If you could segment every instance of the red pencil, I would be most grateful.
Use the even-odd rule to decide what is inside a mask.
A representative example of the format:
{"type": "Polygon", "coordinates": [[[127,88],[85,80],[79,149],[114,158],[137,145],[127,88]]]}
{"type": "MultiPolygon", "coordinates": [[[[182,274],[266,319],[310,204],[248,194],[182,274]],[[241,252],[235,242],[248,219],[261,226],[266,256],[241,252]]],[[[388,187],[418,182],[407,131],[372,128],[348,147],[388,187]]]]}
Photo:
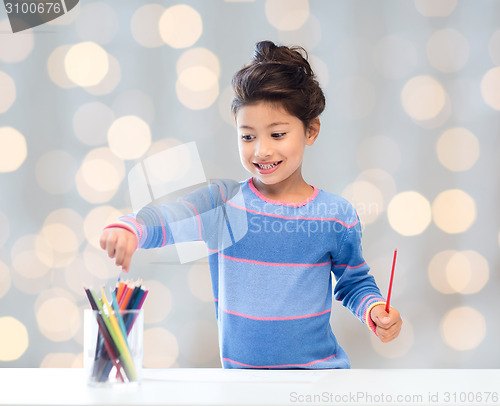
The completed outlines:
{"type": "Polygon", "coordinates": [[[394,274],[396,259],[397,253],[397,249],[395,249],[394,254],[392,268],[391,274],[389,287],[386,305],[385,310],[388,314],[389,313],[390,307],[390,301],[392,289],[394,274]]]}

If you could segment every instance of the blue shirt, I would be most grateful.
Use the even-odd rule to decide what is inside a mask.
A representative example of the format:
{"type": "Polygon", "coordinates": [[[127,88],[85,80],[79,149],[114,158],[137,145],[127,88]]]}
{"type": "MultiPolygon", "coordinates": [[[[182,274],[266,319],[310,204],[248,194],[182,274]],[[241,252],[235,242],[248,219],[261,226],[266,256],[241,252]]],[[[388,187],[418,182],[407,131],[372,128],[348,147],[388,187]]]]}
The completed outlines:
{"type": "Polygon", "coordinates": [[[360,222],[355,209],[342,197],[312,187],[312,196],[300,203],[289,203],[270,200],[263,196],[249,179],[240,183],[228,181],[217,181],[188,195],[180,201],[145,207],[138,212],[121,218],[121,223],[136,233],[139,248],[159,247],[177,242],[205,241],[209,254],[209,261],[219,332],[221,359],[224,368],[350,368],[349,359],[337,341],[330,324],[332,295],[374,331],[374,327],[369,315],[371,308],[384,300],[362,255],[360,222]],[[332,289],[332,274],[336,280],[332,289]]]}

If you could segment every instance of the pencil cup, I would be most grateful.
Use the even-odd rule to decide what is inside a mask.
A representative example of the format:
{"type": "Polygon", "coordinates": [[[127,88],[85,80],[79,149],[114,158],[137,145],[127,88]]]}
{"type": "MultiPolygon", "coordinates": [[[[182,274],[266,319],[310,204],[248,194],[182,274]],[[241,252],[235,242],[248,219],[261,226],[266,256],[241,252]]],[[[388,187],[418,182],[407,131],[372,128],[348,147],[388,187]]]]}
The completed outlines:
{"type": "Polygon", "coordinates": [[[84,367],[89,385],[96,386],[104,386],[117,384],[140,383],[142,372],[143,346],[143,331],[144,321],[143,310],[123,310],[118,314],[85,309],[84,314],[84,367]]]}

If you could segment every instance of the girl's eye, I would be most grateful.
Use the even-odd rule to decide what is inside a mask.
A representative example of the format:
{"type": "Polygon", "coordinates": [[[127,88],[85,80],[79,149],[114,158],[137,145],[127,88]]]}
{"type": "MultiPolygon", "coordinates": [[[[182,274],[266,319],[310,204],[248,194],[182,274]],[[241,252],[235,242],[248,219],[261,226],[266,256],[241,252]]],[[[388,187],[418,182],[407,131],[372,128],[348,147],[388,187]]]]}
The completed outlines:
{"type": "Polygon", "coordinates": [[[254,138],[256,138],[252,135],[247,135],[243,134],[245,135],[241,135],[241,139],[244,141],[250,141],[254,138]]]}
{"type": "Polygon", "coordinates": [[[272,137],[275,138],[279,138],[283,137],[286,133],[282,132],[284,133],[272,133],[272,137]]]}

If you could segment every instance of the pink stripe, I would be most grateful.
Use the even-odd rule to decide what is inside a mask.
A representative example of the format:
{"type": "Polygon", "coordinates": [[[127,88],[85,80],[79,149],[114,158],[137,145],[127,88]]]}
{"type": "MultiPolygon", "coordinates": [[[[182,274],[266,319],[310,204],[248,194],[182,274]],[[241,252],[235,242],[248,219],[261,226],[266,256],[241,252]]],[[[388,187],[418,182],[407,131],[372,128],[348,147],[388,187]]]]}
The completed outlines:
{"type": "Polygon", "coordinates": [[[162,247],[165,246],[166,242],[166,232],[164,223],[161,217],[162,216],[158,216],[158,217],[160,220],[162,226],[163,238],[162,247]]]}
{"type": "Polygon", "coordinates": [[[248,315],[236,312],[231,311],[221,308],[226,313],[246,318],[255,320],[268,321],[273,321],[292,320],[308,318],[315,317],[328,313],[332,310],[328,309],[322,312],[317,313],[313,314],[295,316],[275,317],[260,317],[248,315]]]}
{"type": "Polygon", "coordinates": [[[323,221],[333,221],[338,223],[342,225],[347,228],[351,228],[358,223],[358,218],[350,225],[337,218],[332,218],[310,217],[305,217],[301,216],[297,217],[290,217],[279,215],[261,212],[237,205],[231,202],[230,200],[226,200],[223,195],[222,190],[220,190],[221,196],[225,203],[227,203],[234,207],[248,212],[270,217],[280,218],[288,220],[298,220],[323,221]]]}
{"type": "Polygon", "coordinates": [[[323,359],[311,361],[312,362],[301,364],[296,364],[274,365],[269,365],[259,366],[246,364],[236,361],[232,360],[228,358],[223,358],[223,361],[231,362],[232,363],[243,366],[247,367],[256,368],[277,368],[298,367],[304,367],[308,366],[324,361],[326,361],[334,357],[338,354],[334,354],[330,356],[323,359]]]}
{"type": "Polygon", "coordinates": [[[356,310],[356,314],[358,314],[359,310],[361,307],[364,301],[368,298],[372,297],[374,295],[368,295],[364,297],[363,298],[360,303],[357,309],[356,310]]]}
{"type": "Polygon", "coordinates": [[[284,205],[292,207],[301,207],[307,204],[316,198],[319,192],[317,188],[309,184],[313,189],[313,194],[305,200],[301,202],[295,203],[289,203],[291,202],[273,200],[266,197],[261,193],[257,189],[253,183],[253,178],[249,178],[248,184],[251,190],[261,199],[269,203],[276,205],[284,205]]]}
{"type": "Polygon", "coordinates": [[[198,220],[199,234],[199,238],[201,242],[203,240],[202,236],[201,225],[201,221],[199,215],[199,214],[194,206],[190,203],[184,200],[182,200],[190,206],[195,213],[198,220]]]}
{"type": "Polygon", "coordinates": [[[364,262],[358,265],[354,266],[349,266],[346,264],[341,264],[337,265],[333,264],[333,267],[345,267],[349,269],[355,269],[360,267],[366,264],[366,261],[364,261],[364,262]]]}
{"type": "Polygon", "coordinates": [[[236,258],[228,256],[219,252],[219,255],[227,259],[239,262],[253,263],[254,264],[270,266],[287,266],[294,267],[292,266],[303,267],[308,267],[323,266],[331,263],[330,262],[330,261],[322,263],[313,264],[297,263],[276,263],[259,261],[247,259],[240,258],[236,258]]]}
{"type": "Polygon", "coordinates": [[[367,312],[370,305],[376,302],[384,302],[384,300],[380,300],[379,298],[375,298],[370,300],[366,303],[365,313],[364,311],[363,318],[365,320],[367,320],[367,312]]]}
{"type": "Polygon", "coordinates": [[[356,314],[359,314],[359,310],[362,306],[363,305],[365,300],[371,298],[366,304],[366,305],[364,306],[369,307],[370,303],[374,302],[375,301],[379,301],[380,299],[373,295],[366,295],[361,301],[357,309],[356,310],[356,314]]]}

